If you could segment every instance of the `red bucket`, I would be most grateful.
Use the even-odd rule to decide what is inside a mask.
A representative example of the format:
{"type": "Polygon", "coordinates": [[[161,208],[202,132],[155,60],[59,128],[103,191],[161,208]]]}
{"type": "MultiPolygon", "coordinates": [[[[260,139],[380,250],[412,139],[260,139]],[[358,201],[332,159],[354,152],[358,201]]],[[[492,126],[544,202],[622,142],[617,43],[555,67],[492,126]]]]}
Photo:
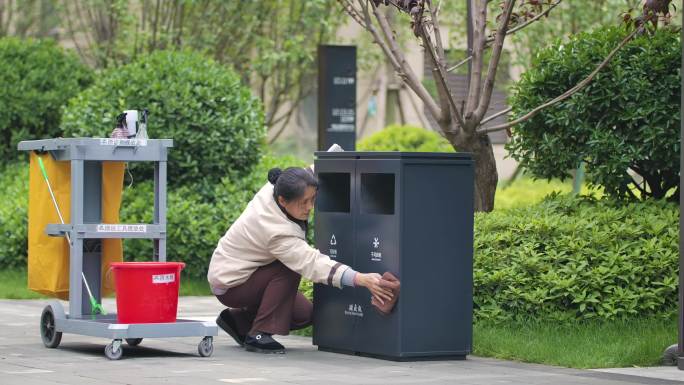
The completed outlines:
{"type": "Polygon", "coordinates": [[[118,263],[110,263],[115,275],[116,298],[118,318],[118,323],[167,323],[176,321],[178,297],[180,281],[180,272],[186,265],[181,262],[120,262],[118,263]]]}

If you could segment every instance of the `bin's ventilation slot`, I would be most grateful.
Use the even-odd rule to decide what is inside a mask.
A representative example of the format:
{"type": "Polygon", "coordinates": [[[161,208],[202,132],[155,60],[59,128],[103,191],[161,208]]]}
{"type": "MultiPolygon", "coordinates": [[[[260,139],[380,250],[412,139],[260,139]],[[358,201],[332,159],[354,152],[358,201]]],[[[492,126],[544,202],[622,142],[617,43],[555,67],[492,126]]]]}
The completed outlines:
{"type": "Polygon", "coordinates": [[[363,173],[361,176],[361,210],[363,213],[374,214],[393,215],[395,210],[395,175],[390,173],[363,173]]]}
{"type": "Polygon", "coordinates": [[[318,173],[319,187],[319,191],[317,195],[317,210],[323,212],[335,212],[350,213],[350,207],[351,179],[351,173],[318,173]]]}

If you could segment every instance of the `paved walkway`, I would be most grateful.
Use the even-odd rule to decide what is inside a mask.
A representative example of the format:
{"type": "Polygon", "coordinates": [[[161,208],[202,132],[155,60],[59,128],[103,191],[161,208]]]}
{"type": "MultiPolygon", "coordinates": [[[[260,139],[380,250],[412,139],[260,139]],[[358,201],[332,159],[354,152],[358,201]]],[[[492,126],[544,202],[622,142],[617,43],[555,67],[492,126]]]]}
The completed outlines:
{"type": "MultiPolygon", "coordinates": [[[[55,383],[62,384],[218,384],[222,383],[243,384],[515,384],[591,384],[606,385],[629,384],[683,384],[684,374],[672,368],[659,368],[636,371],[621,369],[616,373],[570,369],[475,357],[470,357],[465,361],[400,363],[317,351],[309,338],[293,336],[278,339],[289,349],[286,355],[270,356],[247,352],[237,347],[229,337],[221,335],[215,340],[213,357],[200,358],[196,351],[199,338],[148,339],[136,348],[125,347],[123,359],[109,362],[103,355],[103,348],[109,341],[104,339],[65,334],[58,349],[48,349],[43,346],[38,332],[39,316],[45,301],[22,301],[0,300],[0,383],[26,385],[55,383]],[[643,376],[660,376],[671,380],[644,377],[643,376]]],[[[202,297],[183,297],[180,302],[179,314],[185,318],[213,320],[220,307],[215,299],[202,297]]],[[[112,300],[105,300],[105,308],[114,310],[115,306],[112,300]]]]}

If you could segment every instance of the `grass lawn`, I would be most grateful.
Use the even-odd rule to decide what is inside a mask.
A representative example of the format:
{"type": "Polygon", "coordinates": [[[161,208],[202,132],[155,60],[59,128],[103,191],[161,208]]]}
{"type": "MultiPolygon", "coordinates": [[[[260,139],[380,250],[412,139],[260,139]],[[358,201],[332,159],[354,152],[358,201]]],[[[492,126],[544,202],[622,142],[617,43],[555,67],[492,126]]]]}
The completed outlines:
{"type": "Polygon", "coordinates": [[[596,368],[646,366],[659,366],[663,351],[669,346],[677,342],[678,329],[676,315],[669,319],[658,319],[648,318],[623,321],[599,322],[595,321],[566,325],[560,325],[553,323],[511,323],[494,324],[482,322],[474,325],[474,355],[577,368],[596,368]]]}
{"type": "MultiPolygon", "coordinates": [[[[663,351],[669,346],[677,342],[677,321],[676,316],[670,319],[656,319],[652,318],[624,321],[600,322],[584,322],[571,325],[560,325],[553,323],[531,323],[523,324],[512,322],[498,324],[482,322],[474,324],[473,337],[473,355],[575,368],[597,368],[647,366],[659,366],[663,351]]],[[[310,336],[312,328],[308,327],[292,334],[310,336]]]]}
{"type": "Polygon", "coordinates": [[[25,270],[0,270],[0,298],[7,299],[31,299],[48,298],[40,294],[32,291],[27,288],[27,275],[25,270]]]}
{"type": "MultiPolygon", "coordinates": [[[[526,206],[538,203],[545,197],[554,192],[558,192],[565,194],[572,192],[572,180],[569,179],[563,182],[559,180],[535,180],[531,177],[525,175],[508,185],[504,182],[500,183],[495,196],[495,210],[499,210],[526,206]]],[[[580,194],[585,195],[595,195],[598,199],[603,195],[601,189],[590,190],[585,184],[581,189],[580,194]]]]}

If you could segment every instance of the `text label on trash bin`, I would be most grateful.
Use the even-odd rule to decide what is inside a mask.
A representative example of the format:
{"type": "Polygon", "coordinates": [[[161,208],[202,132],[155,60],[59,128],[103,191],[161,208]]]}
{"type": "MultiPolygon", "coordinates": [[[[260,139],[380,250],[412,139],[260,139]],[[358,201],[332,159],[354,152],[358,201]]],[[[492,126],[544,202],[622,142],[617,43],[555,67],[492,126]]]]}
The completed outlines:
{"type": "Polygon", "coordinates": [[[108,224],[99,224],[97,227],[97,232],[117,232],[140,233],[145,233],[147,230],[146,225],[130,225],[108,224]]]}
{"type": "Polygon", "coordinates": [[[153,284],[155,284],[170,283],[175,282],[175,274],[171,273],[172,274],[166,274],[152,275],[152,280],[153,284]]]}
{"type": "Polygon", "coordinates": [[[361,305],[355,304],[349,304],[348,309],[344,311],[344,314],[348,316],[353,316],[362,317],[364,316],[363,311],[361,305]]]}
{"type": "MultiPolygon", "coordinates": [[[[379,251],[371,251],[371,261],[378,262],[382,261],[382,253],[379,251]]],[[[379,237],[374,237],[372,244],[373,244],[374,249],[378,249],[380,245],[380,242],[379,237]]]]}
{"type": "MultiPolygon", "coordinates": [[[[330,258],[337,258],[337,249],[335,248],[330,248],[329,250],[329,254],[330,258]]],[[[337,241],[335,235],[334,233],[330,241],[330,245],[333,246],[337,245],[337,241]]]]}

